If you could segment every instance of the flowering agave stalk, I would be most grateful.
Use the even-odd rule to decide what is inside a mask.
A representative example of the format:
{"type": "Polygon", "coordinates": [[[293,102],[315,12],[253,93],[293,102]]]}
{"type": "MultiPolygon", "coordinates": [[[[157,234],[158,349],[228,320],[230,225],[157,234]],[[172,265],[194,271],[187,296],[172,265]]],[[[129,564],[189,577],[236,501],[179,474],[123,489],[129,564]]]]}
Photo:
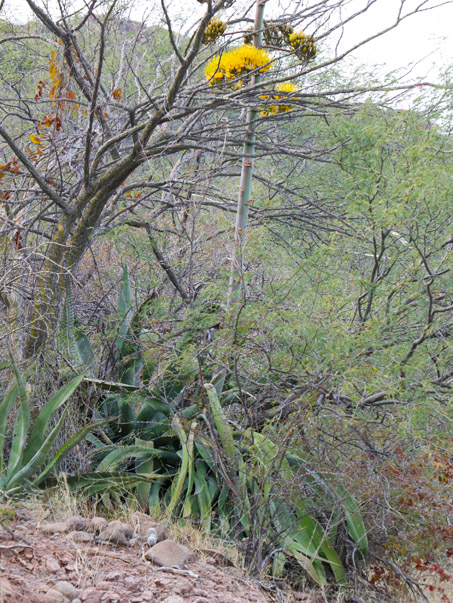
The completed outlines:
{"type": "MultiPolygon", "coordinates": [[[[240,297],[243,274],[243,252],[248,222],[248,211],[251,195],[255,146],[255,124],[257,117],[257,110],[249,108],[247,114],[241,174],[239,188],[235,232],[235,245],[232,266],[228,300],[228,306],[238,301],[240,297]]],[[[262,44],[262,35],[265,0],[257,0],[253,36],[253,44],[256,48],[260,48],[262,44]]],[[[251,85],[257,84],[260,80],[260,70],[256,70],[256,73],[252,76],[251,85]]]]}

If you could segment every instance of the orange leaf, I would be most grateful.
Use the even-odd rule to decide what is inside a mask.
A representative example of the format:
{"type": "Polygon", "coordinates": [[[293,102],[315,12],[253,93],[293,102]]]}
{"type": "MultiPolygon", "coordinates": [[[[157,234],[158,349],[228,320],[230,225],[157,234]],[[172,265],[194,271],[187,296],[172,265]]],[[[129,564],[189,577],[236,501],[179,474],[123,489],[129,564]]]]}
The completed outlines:
{"type": "Polygon", "coordinates": [[[111,94],[112,97],[117,101],[121,100],[122,96],[122,90],[119,86],[118,88],[114,89],[112,93],[111,94]]]}
{"type": "Polygon", "coordinates": [[[41,136],[36,136],[32,133],[31,135],[30,133],[30,140],[35,144],[40,146],[42,144],[41,141],[41,136]]]}

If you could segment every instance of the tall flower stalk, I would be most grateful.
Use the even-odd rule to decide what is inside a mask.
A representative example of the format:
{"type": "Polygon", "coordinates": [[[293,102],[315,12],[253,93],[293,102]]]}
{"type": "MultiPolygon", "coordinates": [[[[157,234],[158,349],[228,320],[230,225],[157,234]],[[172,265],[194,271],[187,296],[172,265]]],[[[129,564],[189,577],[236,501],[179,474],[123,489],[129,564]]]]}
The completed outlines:
{"type": "MultiPolygon", "coordinates": [[[[247,112],[243,153],[242,167],[239,187],[235,231],[235,240],[228,297],[228,307],[240,300],[243,277],[243,254],[245,245],[248,222],[248,211],[251,198],[255,148],[255,127],[258,111],[250,107],[247,112]]],[[[263,21],[265,0],[257,0],[253,36],[253,44],[255,48],[260,48],[262,44],[263,21]]],[[[251,80],[252,87],[259,82],[261,78],[260,70],[256,70],[251,80]]]]}

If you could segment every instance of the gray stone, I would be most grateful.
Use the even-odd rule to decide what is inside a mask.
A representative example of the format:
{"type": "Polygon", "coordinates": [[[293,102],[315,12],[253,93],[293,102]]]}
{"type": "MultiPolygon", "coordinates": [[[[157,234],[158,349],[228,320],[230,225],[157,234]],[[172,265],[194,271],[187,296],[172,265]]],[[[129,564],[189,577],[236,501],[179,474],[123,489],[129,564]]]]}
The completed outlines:
{"type": "Polygon", "coordinates": [[[107,520],[105,518],[96,516],[97,517],[92,518],[90,522],[90,529],[95,532],[99,532],[105,528],[108,524],[107,520]]]}
{"type": "Polygon", "coordinates": [[[162,603],[187,603],[185,602],[188,600],[184,599],[178,595],[170,595],[161,602],[162,603]]]}
{"type": "Polygon", "coordinates": [[[50,589],[50,590],[46,592],[43,599],[44,603],[64,603],[70,600],[66,597],[59,591],[55,589],[50,589]]]}
{"type": "Polygon", "coordinates": [[[134,531],[132,526],[116,520],[109,523],[106,527],[102,529],[99,535],[99,540],[119,544],[126,546],[129,546],[131,540],[133,536],[134,531]]]}
{"type": "Polygon", "coordinates": [[[66,522],[50,522],[48,523],[44,523],[40,525],[40,530],[47,534],[55,534],[68,532],[69,530],[66,522]]]}
{"type": "Polygon", "coordinates": [[[183,569],[186,563],[187,562],[193,559],[194,555],[190,549],[171,540],[168,539],[158,543],[148,550],[145,554],[145,558],[150,561],[155,565],[172,567],[175,566],[183,569]]]}
{"type": "Polygon", "coordinates": [[[83,603],[101,603],[101,598],[102,600],[103,593],[94,588],[95,587],[90,587],[85,589],[80,593],[79,597],[83,603]]]}
{"type": "Polygon", "coordinates": [[[90,542],[94,539],[94,535],[88,532],[84,531],[73,531],[69,533],[68,537],[75,542],[81,542],[81,543],[85,542],[90,542]]]}
{"type": "Polygon", "coordinates": [[[53,557],[50,557],[46,559],[46,566],[48,570],[54,573],[60,570],[60,564],[58,560],[53,557]]]}
{"type": "Polygon", "coordinates": [[[87,531],[90,527],[91,523],[89,519],[84,518],[79,515],[75,515],[68,519],[66,523],[69,531],[87,531]]]}
{"type": "Polygon", "coordinates": [[[66,597],[71,600],[77,598],[82,591],[74,586],[74,585],[67,581],[59,581],[54,585],[54,589],[60,592],[66,597]]]}
{"type": "Polygon", "coordinates": [[[102,595],[101,603],[119,603],[121,602],[121,598],[119,594],[115,592],[111,591],[107,592],[102,595]]]}

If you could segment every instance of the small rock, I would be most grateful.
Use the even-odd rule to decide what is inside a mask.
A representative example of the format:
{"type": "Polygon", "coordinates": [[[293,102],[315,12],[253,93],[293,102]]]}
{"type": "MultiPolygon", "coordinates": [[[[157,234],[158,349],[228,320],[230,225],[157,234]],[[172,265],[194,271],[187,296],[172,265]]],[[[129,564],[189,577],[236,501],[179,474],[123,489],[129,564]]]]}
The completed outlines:
{"type": "Polygon", "coordinates": [[[155,564],[161,566],[167,566],[171,567],[176,566],[183,570],[186,562],[190,561],[194,556],[190,549],[171,540],[168,539],[158,543],[147,551],[145,554],[145,558],[155,564]]]}
{"type": "Polygon", "coordinates": [[[50,589],[50,590],[46,592],[43,599],[44,603],[64,603],[68,601],[68,598],[64,596],[61,592],[55,589],[50,589]]]}
{"type": "Polygon", "coordinates": [[[123,577],[123,572],[118,570],[114,570],[116,571],[113,571],[104,576],[105,580],[108,581],[114,581],[118,580],[123,577]]]}
{"type": "Polygon", "coordinates": [[[56,572],[60,570],[60,564],[58,560],[53,557],[49,557],[46,561],[46,566],[48,570],[52,572],[56,572]]]}
{"type": "Polygon", "coordinates": [[[69,533],[68,537],[75,542],[91,542],[93,539],[93,535],[88,532],[84,531],[73,531],[69,533]]]}
{"type": "Polygon", "coordinates": [[[106,527],[102,529],[99,535],[99,540],[104,541],[120,544],[128,547],[133,536],[133,527],[117,520],[113,520],[115,521],[110,522],[106,527]]]}
{"type": "Polygon", "coordinates": [[[186,603],[186,600],[181,597],[178,595],[170,595],[161,602],[162,603],[186,603]]]}
{"type": "Polygon", "coordinates": [[[69,530],[66,522],[53,522],[51,523],[43,523],[40,527],[39,529],[45,533],[50,534],[66,533],[69,530]]]}
{"type": "Polygon", "coordinates": [[[90,522],[91,526],[91,530],[95,532],[99,532],[105,528],[108,524],[107,520],[105,518],[96,516],[92,518],[90,522]]]}
{"type": "Polygon", "coordinates": [[[79,597],[83,603],[101,603],[102,595],[103,597],[103,592],[98,591],[95,587],[90,587],[85,589],[80,593],[79,597]]]}
{"type": "Polygon", "coordinates": [[[73,599],[71,603],[82,603],[81,599],[77,598],[75,599],[73,599]]]}
{"type": "Polygon", "coordinates": [[[66,564],[65,565],[65,570],[69,572],[71,572],[75,571],[76,567],[76,564],[72,561],[66,564]]]}
{"type": "Polygon", "coordinates": [[[67,581],[58,581],[53,588],[63,594],[66,597],[71,600],[77,598],[82,591],[74,586],[74,585],[67,581]]]}
{"type": "Polygon", "coordinates": [[[129,576],[128,576],[124,578],[124,584],[127,589],[132,592],[135,592],[139,590],[143,582],[143,580],[137,577],[129,576]]]}
{"type": "Polygon", "coordinates": [[[119,603],[121,602],[121,598],[119,594],[115,592],[111,591],[110,592],[104,593],[101,600],[102,603],[119,603]]]}
{"type": "Polygon", "coordinates": [[[207,597],[209,597],[209,593],[206,591],[202,589],[198,588],[194,588],[192,594],[192,596],[207,597]]]}
{"type": "Polygon", "coordinates": [[[96,582],[96,589],[102,591],[108,591],[110,590],[112,586],[109,581],[101,580],[96,582]]]}
{"type": "Polygon", "coordinates": [[[143,542],[147,542],[148,532],[151,528],[156,531],[157,541],[155,542],[160,542],[169,539],[169,535],[167,527],[163,524],[160,524],[152,518],[144,513],[140,512],[136,512],[132,514],[131,519],[135,527],[136,533],[139,535],[143,542]]]}
{"type": "Polygon", "coordinates": [[[91,523],[89,519],[84,518],[79,515],[75,515],[68,519],[66,523],[68,527],[68,530],[73,531],[85,531],[89,529],[91,525],[91,523]]]}

